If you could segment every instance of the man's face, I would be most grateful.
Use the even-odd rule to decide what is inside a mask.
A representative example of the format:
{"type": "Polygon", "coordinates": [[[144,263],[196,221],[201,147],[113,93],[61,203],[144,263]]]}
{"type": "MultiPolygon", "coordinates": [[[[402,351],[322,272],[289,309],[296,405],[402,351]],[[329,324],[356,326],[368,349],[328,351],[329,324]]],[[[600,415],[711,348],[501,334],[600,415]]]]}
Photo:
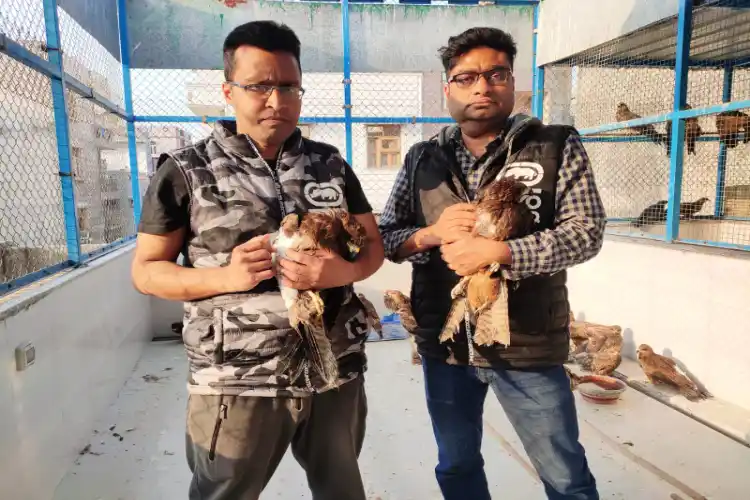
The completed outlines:
{"type": "Polygon", "coordinates": [[[487,47],[479,47],[468,52],[461,57],[448,75],[448,82],[444,88],[450,114],[459,124],[469,122],[484,122],[491,123],[504,122],[510,115],[514,106],[514,80],[511,70],[511,66],[506,54],[487,47]]]}
{"type": "MultiPolygon", "coordinates": [[[[279,146],[293,133],[299,118],[302,104],[301,97],[293,92],[282,92],[277,89],[267,92],[255,89],[245,89],[224,83],[223,90],[226,101],[234,107],[237,117],[243,128],[242,132],[247,134],[254,140],[262,145],[279,146]]],[[[269,52],[250,46],[241,46],[236,50],[234,58],[235,63],[232,81],[242,85],[256,84],[297,87],[301,87],[301,74],[297,61],[292,54],[284,52],[269,52]]]]}

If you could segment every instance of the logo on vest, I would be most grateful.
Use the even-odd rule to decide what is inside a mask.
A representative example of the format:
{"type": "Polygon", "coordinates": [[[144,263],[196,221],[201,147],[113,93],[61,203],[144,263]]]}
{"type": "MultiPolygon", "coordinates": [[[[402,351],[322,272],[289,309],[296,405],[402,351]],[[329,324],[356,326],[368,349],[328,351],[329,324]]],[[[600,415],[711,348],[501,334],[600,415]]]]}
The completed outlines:
{"type": "Polygon", "coordinates": [[[341,187],[336,184],[328,182],[316,183],[312,182],[306,184],[304,188],[304,196],[310,204],[316,207],[339,207],[342,205],[344,196],[341,187]]]}
{"type": "Polygon", "coordinates": [[[521,199],[527,206],[533,215],[535,223],[540,223],[540,215],[538,210],[541,206],[542,201],[541,197],[542,189],[533,187],[541,182],[544,176],[544,172],[543,168],[539,163],[531,162],[515,162],[508,165],[504,172],[498,175],[498,180],[500,177],[507,178],[513,178],[527,186],[529,188],[527,192],[521,199]]]}

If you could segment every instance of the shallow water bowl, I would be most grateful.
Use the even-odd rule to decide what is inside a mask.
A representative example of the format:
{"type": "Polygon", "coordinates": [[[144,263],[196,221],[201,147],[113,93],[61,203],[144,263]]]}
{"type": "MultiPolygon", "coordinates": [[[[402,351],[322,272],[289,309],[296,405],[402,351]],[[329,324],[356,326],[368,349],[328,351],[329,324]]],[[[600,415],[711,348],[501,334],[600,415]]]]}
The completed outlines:
{"type": "Polygon", "coordinates": [[[582,379],[577,388],[585,400],[598,404],[614,404],[625,390],[627,386],[623,381],[613,377],[598,375],[585,375],[582,379]]]}

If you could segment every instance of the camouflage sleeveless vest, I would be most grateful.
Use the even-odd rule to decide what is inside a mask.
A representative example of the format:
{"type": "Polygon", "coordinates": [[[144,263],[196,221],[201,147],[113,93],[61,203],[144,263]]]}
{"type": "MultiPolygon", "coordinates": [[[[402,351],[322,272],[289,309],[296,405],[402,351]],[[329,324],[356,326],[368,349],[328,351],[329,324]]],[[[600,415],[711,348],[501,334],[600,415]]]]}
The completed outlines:
{"type": "MultiPolygon", "coordinates": [[[[190,226],[183,251],[186,266],[197,268],[227,266],[233,248],[253,237],[278,231],[283,213],[299,213],[328,208],[347,208],[344,191],[346,164],[335,148],[302,137],[298,129],[287,141],[275,165],[267,165],[246,135],[235,135],[233,122],[219,121],[215,126],[211,136],[196,144],[169,154],[177,163],[185,176],[190,194],[190,226]]],[[[183,324],[183,339],[190,365],[189,393],[261,396],[304,396],[317,391],[322,385],[320,379],[308,370],[303,352],[299,349],[299,335],[290,328],[287,311],[275,280],[268,280],[247,293],[229,294],[186,303],[183,324]]],[[[368,330],[363,306],[349,286],[325,291],[325,317],[340,371],[339,385],[365,371],[364,343],[368,330]]]]}

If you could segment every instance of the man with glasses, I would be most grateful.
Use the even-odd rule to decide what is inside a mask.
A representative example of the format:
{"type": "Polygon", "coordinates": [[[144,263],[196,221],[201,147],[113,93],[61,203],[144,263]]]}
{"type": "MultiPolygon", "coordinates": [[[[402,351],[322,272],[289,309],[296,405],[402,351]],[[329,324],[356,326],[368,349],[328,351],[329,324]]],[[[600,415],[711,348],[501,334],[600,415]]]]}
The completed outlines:
{"type": "Polygon", "coordinates": [[[473,28],[451,38],[439,52],[448,78],[444,89],[450,112],[457,124],[446,127],[436,136],[409,149],[379,223],[389,261],[413,263],[411,301],[418,328],[416,336],[423,367],[427,405],[438,447],[437,479],[446,500],[486,500],[490,498],[481,450],[483,405],[490,386],[520,438],[551,499],[598,499],[596,484],[580,442],[574,398],[564,367],[569,347],[566,269],[593,258],[601,249],[605,215],[587,155],[576,132],[572,127],[543,125],[539,120],[523,115],[510,116],[514,106],[513,64],[517,46],[509,35],[495,28],[473,28]],[[451,306],[451,291],[460,278],[492,264],[500,264],[500,272],[510,281],[508,303],[511,334],[509,345],[478,346],[471,339],[472,325],[464,325],[452,341],[441,343],[438,338],[451,306]],[[471,201],[493,181],[503,177],[514,177],[529,187],[525,200],[535,219],[533,233],[501,243],[469,235],[476,219],[471,201]]]}
{"type": "Polygon", "coordinates": [[[188,462],[193,475],[188,498],[207,500],[257,499],[289,447],[305,471],[315,500],[366,500],[357,461],[364,439],[367,408],[363,377],[366,364],[364,343],[368,333],[364,307],[350,285],[371,276],[383,263],[383,247],[373,213],[356,176],[334,147],[304,138],[297,127],[302,97],[299,38],[288,27],[266,20],[239,26],[227,36],[223,49],[225,69],[224,97],[236,112],[236,120],[219,120],[207,140],[160,156],[160,165],[145,195],[132,271],[134,284],[142,293],[185,302],[183,339],[190,367],[186,441],[188,462]],[[345,208],[366,229],[367,241],[355,263],[328,252],[306,255],[288,250],[275,267],[269,235],[276,232],[284,215],[328,208],[345,208]],[[307,363],[310,345],[299,350],[276,279],[277,272],[286,287],[324,290],[326,323],[339,367],[339,378],[333,390],[324,390],[323,380],[307,363]],[[185,257],[184,267],[174,263],[180,252],[185,257]]]}

